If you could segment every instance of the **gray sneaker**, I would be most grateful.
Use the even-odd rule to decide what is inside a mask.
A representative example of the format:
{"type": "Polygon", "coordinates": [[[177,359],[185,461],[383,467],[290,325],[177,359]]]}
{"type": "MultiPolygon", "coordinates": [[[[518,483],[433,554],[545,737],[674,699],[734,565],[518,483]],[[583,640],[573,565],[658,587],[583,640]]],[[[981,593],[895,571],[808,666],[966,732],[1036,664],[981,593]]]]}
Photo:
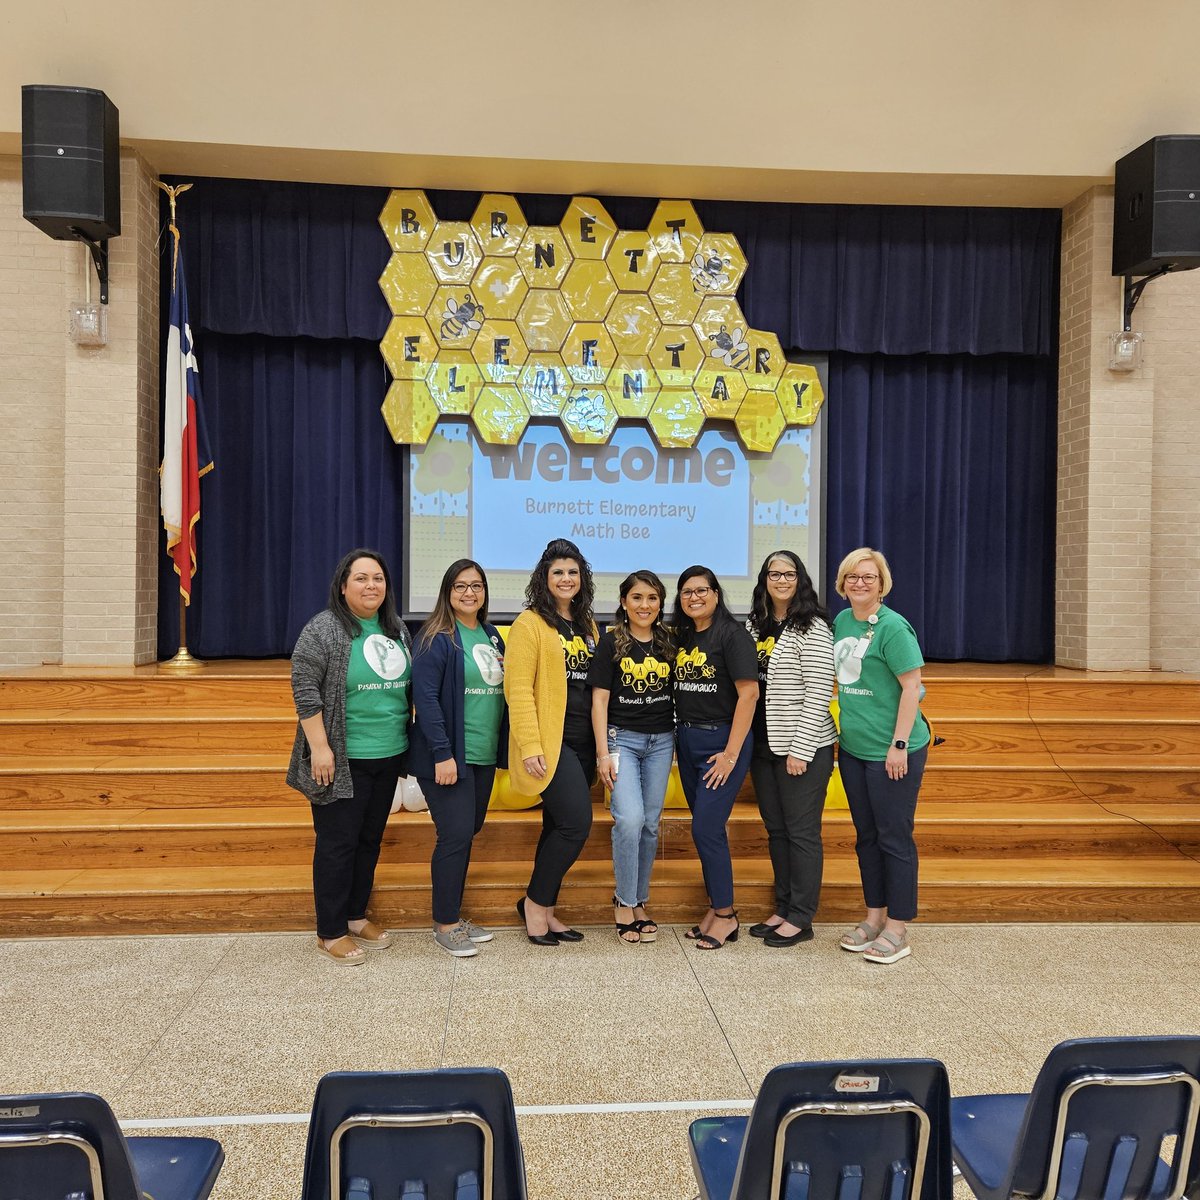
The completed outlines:
{"type": "Polygon", "coordinates": [[[459,926],[473,943],[485,943],[493,940],[494,936],[493,932],[467,919],[460,919],[459,926]]]}
{"type": "Polygon", "coordinates": [[[442,948],[455,957],[470,957],[478,954],[478,949],[469,938],[461,923],[447,931],[434,928],[434,940],[442,948]]]}

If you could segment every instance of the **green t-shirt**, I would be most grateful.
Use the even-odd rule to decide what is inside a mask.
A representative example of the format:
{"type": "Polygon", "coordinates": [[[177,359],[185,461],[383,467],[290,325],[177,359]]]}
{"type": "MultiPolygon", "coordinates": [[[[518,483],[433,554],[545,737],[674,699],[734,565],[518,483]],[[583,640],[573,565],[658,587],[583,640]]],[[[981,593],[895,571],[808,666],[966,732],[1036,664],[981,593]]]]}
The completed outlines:
{"type": "Polygon", "coordinates": [[[348,758],[379,759],[401,753],[409,747],[407,729],[410,707],[411,661],[406,645],[383,634],[377,617],[359,618],[361,633],[352,640],[347,678],[346,721],[346,749],[348,758]]]}
{"type": "Polygon", "coordinates": [[[457,626],[464,653],[464,728],[466,760],[468,764],[486,766],[495,764],[497,757],[498,734],[504,711],[503,674],[503,657],[481,625],[472,630],[457,621],[457,626]]]}
{"type": "MultiPolygon", "coordinates": [[[[907,620],[883,605],[877,611],[875,625],[855,618],[851,609],[842,610],[834,620],[834,660],[838,686],[840,744],[853,756],[868,761],[883,761],[893,741],[901,691],[898,676],[924,665],[915,633],[907,620]]],[[[909,751],[917,751],[929,743],[929,728],[919,714],[907,739],[909,751]]]]}

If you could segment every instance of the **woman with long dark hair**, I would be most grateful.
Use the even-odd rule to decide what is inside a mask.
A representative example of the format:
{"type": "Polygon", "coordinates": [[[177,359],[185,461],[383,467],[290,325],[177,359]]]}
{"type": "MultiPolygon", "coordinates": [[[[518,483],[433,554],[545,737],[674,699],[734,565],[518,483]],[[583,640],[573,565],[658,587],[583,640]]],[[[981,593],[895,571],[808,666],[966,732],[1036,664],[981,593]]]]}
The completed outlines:
{"type": "Polygon", "coordinates": [[[628,945],[657,940],[658,927],[647,911],[651,873],[658,845],[659,826],[674,754],[672,687],[674,641],[663,621],[665,588],[658,576],[649,570],[634,571],[619,586],[620,601],[611,626],[600,639],[587,676],[592,689],[592,722],[599,754],[599,778],[611,792],[612,848],[616,889],[613,898],[617,936],[628,945]]]}
{"type": "Polygon", "coordinates": [[[543,825],[527,890],[516,906],[532,943],[543,946],[582,940],[583,934],[566,926],[554,913],[562,880],[583,849],[591,829],[592,815],[590,788],[597,769],[587,672],[597,642],[593,613],[594,588],[590,566],[573,542],[556,538],[547,545],[533,571],[526,592],[526,608],[515,620],[509,633],[504,685],[510,715],[509,768],[512,788],[520,794],[541,796],[543,825]]]}
{"type": "Polygon", "coordinates": [[[391,943],[388,933],[368,918],[367,911],[380,849],[398,778],[406,773],[411,673],[411,639],[396,610],[391,576],[382,554],[360,547],[343,556],[333,574],[327,608],[312,618],[301,631],[292,656],[292,688],[299,721],[286,782],[310,799],[316,839],[313,862],[313,880],[319,951],[340,965],[362,965],[365,950],[383,949],[391,943]]]}
{"type": "Polygon", "coordinates": [[[492,932],[461,916],[462,901],[474,837],[483,827],[497,767],[507,763],[506,707],[503,693],[504,643],[497,629],[488,622],[488,590],[485,570],[471,559],[459,559],[445,571],[432,612],[418,635],[413,669],[414,721],[411,733],[410,767],[419,780],[438,834],[431,861],[433,934],[436,944],[457,958],[476,955],[478,945],[492,940],[492,932]]]}
{"type": "Polygon", "coordinates": [[[700,859],[710,906],[703,919],[687,933],[701,949],[714,950],[738,938],[739,924],[734,902],[732,866],[726,827],[736,796],[748,770],[753,742],[751,727],[759,689],[756,651],[752,638],[726,607],[718,579],[708,567],[698,565],[685,569],[679,576],[673,616],[677,647],[675,675],[676,740],[680,777],[692,818],[692,836],[700,859]]]}
{"type": "Polygon", "coordinates": [[[789,947],[813,939],[812,922],[819,898],[823,868],[821,824],[827,786],[832,773],[836,730],[830,711],[834,680],[832,635],[829,620],[801,559],[789,550],[777,550],[764,560],[755,586],[747,628],[757,643],[760,695],[754,718],[754,747],[750,770],[759,807],[766,830],[774,877],[775,906],[772,915],[749,930],[771,947],[789,947]]]}

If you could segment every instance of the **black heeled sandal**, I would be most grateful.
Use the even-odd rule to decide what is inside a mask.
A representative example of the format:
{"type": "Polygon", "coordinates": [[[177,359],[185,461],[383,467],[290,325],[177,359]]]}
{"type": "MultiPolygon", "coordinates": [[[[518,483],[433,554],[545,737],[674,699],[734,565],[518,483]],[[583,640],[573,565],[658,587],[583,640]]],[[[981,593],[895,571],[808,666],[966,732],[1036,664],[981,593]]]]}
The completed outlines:
{"type": "MultiPolygon", "coordinates": [[[[616,932],[619,940],[625,945],[638,945],[642,939],[641,934],[640,923],[636,919],[627,923],[620,922],[614,918],[616,932]],[[626,936],[632,933],[632,937],[626,936]]],[[[632,914],[632,907],[621,905],[618,899],[614,894],[613,901],[614,910],[620,907],[629,907],[632,914]]]]}
{"type": "Polygon", "coordinates": [[[740,929],[737,910],[731,910],[725,913],[714,911],[714,916],[723,920],[734,920],[736,927],[723,939],[719,939],[710,934],[702,934],[695,939],[698,948],[705,950],[716,950],[728,943],[737,941],[740,929]]]}

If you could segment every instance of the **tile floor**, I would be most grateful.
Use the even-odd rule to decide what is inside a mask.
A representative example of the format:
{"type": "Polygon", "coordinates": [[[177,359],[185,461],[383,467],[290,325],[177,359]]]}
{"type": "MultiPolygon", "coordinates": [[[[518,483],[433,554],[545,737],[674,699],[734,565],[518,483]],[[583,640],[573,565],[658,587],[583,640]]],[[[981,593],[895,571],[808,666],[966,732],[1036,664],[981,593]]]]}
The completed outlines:
{"type": "Polygon", "coordinates": [[[531,1200],[678,1200],[696,1195],[685,1140],[697,1104],[730,1103],[729,1111],[745,1111],[767,1069],[797,1059],[918,1055],[945,1060],[955,1092],[1027,1090],[1048,1048],[1068,1036],[1200,1031],[1200,924],[915,926],[913,957],[890,968],[869,965],[836,949],[840,928],[819,926],[815,942],[792,949],[769,949],[746,937],[716,953],[701,952],[668,927],[654,946],[622,947],[608,928],[596,928],[577,946],[534,948],[515,930],[504,930],[473,959],[455,960],[435,947],[429,934],[405,933],[361,968],[345,970],[316,956],[310,935],[128,937],[0,941],[0,1093],[77,1089],[103,1093],[120,1117],[149,1132],[171,1132],[173,1119],[206,1118],[202,1131],[222,1141],[228,1158],[213,1200],[294,1200],[299,1194],[307,1112],[317,1078],[326,1071],[495,1065],[509,1073],[519,1112],[531,1200]],[[627,1107],[662,1100],[680,1105],[671,1111],[579,1112],[597,1102],[627,1107]],[[249,1123],[254,1116],[282,1117],[278,1123],[249,1123]]]}

